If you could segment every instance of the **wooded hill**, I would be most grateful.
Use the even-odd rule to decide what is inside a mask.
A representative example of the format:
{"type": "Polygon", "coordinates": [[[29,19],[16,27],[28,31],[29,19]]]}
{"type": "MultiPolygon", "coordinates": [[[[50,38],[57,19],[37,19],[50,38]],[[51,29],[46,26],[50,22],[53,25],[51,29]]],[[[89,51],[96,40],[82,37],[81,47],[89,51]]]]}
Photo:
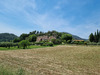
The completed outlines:
{"type": "Polygon", "coordinates": [[[5,41],[10,42],[11,40],[15,40],[13,39],[17,38],[17,36],[13,34],[7,33],[0,33],[0,42],[7,42],[5,41]]]}

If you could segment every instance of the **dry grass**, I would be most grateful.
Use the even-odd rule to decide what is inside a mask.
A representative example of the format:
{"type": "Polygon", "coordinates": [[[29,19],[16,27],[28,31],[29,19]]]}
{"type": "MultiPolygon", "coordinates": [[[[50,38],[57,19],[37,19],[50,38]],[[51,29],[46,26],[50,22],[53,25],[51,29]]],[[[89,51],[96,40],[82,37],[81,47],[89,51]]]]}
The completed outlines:
{"type": "Polygon", "coordinates": [[[5,65],[5,66],[13,69],[14,70],[18,69],[19,68],[24,68],[28,73],[29,71],[30,75],[100,75],[100,47],[98,46],[74,46],[62,45],[64,46],[59,46],[46,48],[30,49],[26,50],[22,50],[6,51],[0,51],[0,65],[5,65]]]}

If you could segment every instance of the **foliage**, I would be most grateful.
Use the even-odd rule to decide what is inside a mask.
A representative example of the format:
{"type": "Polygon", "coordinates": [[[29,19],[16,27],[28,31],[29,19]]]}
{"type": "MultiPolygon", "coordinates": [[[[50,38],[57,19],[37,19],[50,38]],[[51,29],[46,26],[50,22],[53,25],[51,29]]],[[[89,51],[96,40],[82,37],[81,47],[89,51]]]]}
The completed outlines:
{"type": "Polygon", "coordinates": [[[63,42],[59,39],[53,39],[50,41],[54,44],[61,44],[63,42]]]}
{"type": "Polygon", "coordinates": [[[89,37],[90,42],[93,42],[94,40],[94,36],[92,32],[89,37]]]}
{"type": "Polygon", "coordinates": [[[20,42],[22,40],[20,38],[16,38],[12,41],[15,43],[20,42]]]}
{"type": "Polygon", "coordinates": [[[9,48],[13,46],[16,46],[16,44],[11,42],[2,42],[1,44],[0,42],[0,47],[4,47],[9,48]]]}
{"type": "Polygon", "coordinates": [[[35,34],[31,35],[29,37],[29,42],[35,42],[37,37],[36,36],[35,34]]]}
{"type": "Polygon", "coordinates": [[[20,39],[23,40],[25,40],[27,36],[28,38],[29,35],[24,33],[20,35],[20,39]]]}
{"type": "Polygon", "coordinates": [[[68,34],[62,34],[61,39],[64,40],[69,41],[67,40],[72,40],[72,35],[68,34]]]}
{"type": "Polygon", "coordinates": [[[39,45],[42,46],[44,42],[42,41],[40,42],[35,42],[35,45],[39,45]]]}
{"type": "Polygon", "coordinates": [[[97,43],[95,42],[90,42],[86,45],[97,45],[97,43]]]}
{"type": "Polygon", "coordinates": [[[0,42],[10,42],[10,41],[15,39],[16,37],[17,39],[17,36],[13,34],[5,33],[1,33],[0,36],[0,42]]]}
{"type": "Polygon", "coordinates": [[[87,45],[87,42],[85,41],[86,42],[82,41],[72,41],[71,44],[83,45],[87,45]]]}
{"type": "Polygon", "coordinates": [[[92,32],[89,36],[89,41],[92,42],[97,42],[95,43],[100,42],[100,31],[96,30],[98,31],[93,34],[92,32]]]}
{"type": "Polygon", "coordinates": [[[71,40],[68,40],[67,43],[70,44],[71,42],[71,40]]]}
{"type": "Polygon", "coordinates": [[[46,42],[42,44],[44,45],[42,46],[53,46],[53,43],[51,42],[46,42]]]}
{"type": "Polygon", "coordinates": [[[31,43],[27,40],[21,40],[23,41],[19,42],[19,46],[22,47],[23,47],[23,49],[27,48],[27,46],[31,43]]]}

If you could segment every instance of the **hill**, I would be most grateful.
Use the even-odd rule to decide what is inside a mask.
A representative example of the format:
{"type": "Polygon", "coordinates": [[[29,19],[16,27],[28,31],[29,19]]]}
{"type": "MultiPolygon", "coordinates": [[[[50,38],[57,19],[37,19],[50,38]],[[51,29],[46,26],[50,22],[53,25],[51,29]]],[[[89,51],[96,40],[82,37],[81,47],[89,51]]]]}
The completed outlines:
{"type": "MultiPolygon", "coordinates": [[[[78,40],[84,40],[85,41],[89,39],[85,39],[80,37],[76,35],[71,34],[73,38],[73,39],[78,40]]],[[[64,33],[69,34],[71,33],[65,32],[61,32],[64,33]]]]}
{"type": "Polygon", "coordinates": [[[85,41],[89,39],[85,39],[80,37],[76,35],[72,35],[72,37],[76,40],[84,40],[85,41]]]}
{"type": "Polygon", "coordinates": [[[0,42],[4,42],[8,41],[8,42],[15,39],[16,38],[18,37],[14,34],[6,33],[0,33],[0,42]]]}

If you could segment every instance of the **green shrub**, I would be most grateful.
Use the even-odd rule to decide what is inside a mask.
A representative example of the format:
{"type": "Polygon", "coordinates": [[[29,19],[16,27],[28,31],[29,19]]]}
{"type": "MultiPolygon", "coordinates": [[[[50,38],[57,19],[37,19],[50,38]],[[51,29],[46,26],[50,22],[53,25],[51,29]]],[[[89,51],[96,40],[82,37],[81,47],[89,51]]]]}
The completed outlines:
{"type": "Polygon", "coordinates": [[[53,39],[50,41],[54,44],[61,44],[63,42],[59,39],[53,39]]]}
{"type": "Polygon", "coordinates": [[[84,45],[87,45],[87,42],[84,42],[84,45]]]}
{"type": "Polygon", "coordinates": [[[89,42],[88,45],[97,45],[97,43],[95,42],[89,42]]]}
{"type": "Polygon", "coordinates": [[[71,40],[68,40],[67,43],[70,44],[71,42],[71,40]]]}
{"type": "Polygon", "coordinates": [[[74,44],[78,44],[78,41],[73,41],[70,43],[74,44]]]}
{"type": "Polygon", "coordinates": [[[21,40],[23,41],[19,42],[19,46],[22,47],[23,47],[23,49],[27,48],[28,45],[29,47],[30,42],[27,40],[21,40]]]}
{"type": "Polygon", "coordinates": [[[44,42],[35,42],[35,45],[41,45],[42,46],[44,42]]]}
{"type": "Polygon", "coordinates": [[[53,43],[52,42],[48,42],[47,45],[49,46],[53,46],[53,43]]]}
{"type": "Polygon", "coordinates": [[[70,34],[62,34],[61,39],[64,40],[69,41],[67,40],[72,40],[72,35],[70,34]]]}
{"type": "Polygon", "coordinates": [[[97,45],[100,45],[100,42],[98,42],[97,45]]]}
{"type": "Polygon", "coordinates": [[[0,47],[4,47],[9,48],[16,45],[15,43],[9,42],[2,42],[1,44],[0,42],[0,47]]]}
{"type": "Polygon", "coordinates": [[[53,46],[53,43],[51,42],[45,42],[45,44],[44,42],[42,46],[53,46]]]}
{"type": "Polygon", "coordinates": [[[79,41],[78,44],[80,45],[84,45],[84,42],[83,41],[79,41]]]}

